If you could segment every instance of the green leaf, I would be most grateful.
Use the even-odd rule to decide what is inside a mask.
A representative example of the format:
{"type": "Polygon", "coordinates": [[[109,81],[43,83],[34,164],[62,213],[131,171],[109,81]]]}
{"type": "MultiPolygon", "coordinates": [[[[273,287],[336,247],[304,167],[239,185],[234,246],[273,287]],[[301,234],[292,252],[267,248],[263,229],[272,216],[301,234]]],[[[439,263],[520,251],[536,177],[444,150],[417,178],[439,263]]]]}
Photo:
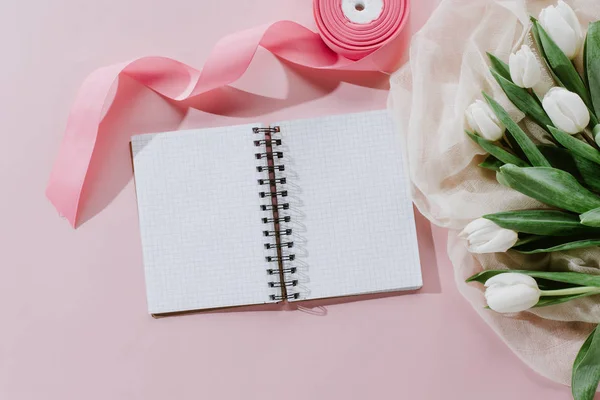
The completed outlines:
{"type": "Polygon", "coordinates": [[[600,208],[596,208],[596,209],[591,210],[579,216],[581,223],[582,224],[586,226],[593,227],[600,227],[600,208]]]}
{"type": "Polygon", "coordinates": [[[592,295],[596,295],[599,293],[590,292],[588,293],[583,293],[571,295],[557,296],[545,296],[541,297],[537,304],[533,307],[542,307],[554,305],[559,304],[570,301],[575,299],[584,297],[592,295]]]}
{"type": "Polygon", "coordinates": [[[547,236],[534,235],[532,234],[525,234],[522,232],[520,232],[519,236],[517,241],[513,247],[516,247],[524,244],[533,242],[541,240],[547,236]]]}
{"type": "Polygon", "coordinates": [[[507,134],[506,136],[505,134],[505,140],[510,148],[515,154],[518,157],[522,160],[527,160],[527,157],[512,135],[511,134],[507,134]]]}
{"type": "Polygon", "coordinates": [[[569,283],[559,282],[549,280],[541,278],[536,278],[537,283],[540,290],[545,290],[543,291],[552,290],[557,290],[577,287],[579,286],[574,284],[569,283]]]}
{"type": "Polygon", "coordinates": [[[567,89],[578,94],[590,109],[592,106],[591,101],[584,83],[582,79],[569,59],[555,43],[540,24],[534,20],[534,25],[538,33],[539,38],[544,51],[544,55],[551,69],[558,78],[563,86],[567,89]]]}
{"type": "Polygon", "coordinates": [[[580,156],[595,163],[600,164],[600,151],[599,151],[590,145],[574,137],[563,131],[548,125],[548,128],[556,140],[563,146],[569,150],[576,155],[580,156]]]}
{"type": "Polygon", "coordinates": [[[586,76],[589,86],[591,100],[595,114],[599,116],[600,110],[600,20],[589,24],[585,43],[584,56],[585,57],[584,64],[586,72],[586,76]]]}
{"type": "Polygon", "coordinates": [[[511,79],[509,65],[504,62],[491,53],[487,52],[488,58],[490,59],[491,67],[492,71],[496,72],[501,76],[510,81],[511,81],[511,79]]]}
{"type": "Polygon", "coordinates": [[[553,167],[567,172],[574,176],[581,184],[595,192],[600,193],[600,177],[598,164],[581,157],[575,156],[566,149],[550,145],[537,145],[544,156],[549,160],[553,167]]]}
{"type": "Polygon", "coordinates": [[[506,187],[511,187],[508,183],[504,177],[501,173],[500,168],[496,173],[496,179],[499,184],[506,187]]]}
{"type": "Polygon", "coordinates": [[[492,74],[511,102],[520,110],[533,119],[538,125],[547,130],[547,126],[553,126],[552,122],[538,101],[525,89],[518,86],[495,71],[491,70],[492,74]]]}
{"type": "Polygon", "coordinates": [[[559,169],[543,167],[531,167],[523,168],[508,164],[501,167],[499,173],[507,184],[512,188],[528,196],[538,200],[548,205],[580,214],[595,208],[600,207],[600,198],[585,188],[570,174],[559,169]]]}
{"type": "Polygon", "coordinates": [[[513,164],[521,166],[528,166],[528,164],[509,152],[498,146],[493,142],[489,141],[470,132],[465,131],[469,137],[487,152],[495,157],[499,160],[505,163],[513,164]]]}
{"type": "Polygon", "coordinates": [[[542,43],[540,37],[538,29],[538,25],[537,21],[534,17],[530,17],[532,24],[531,30],[534,41],[537,47],[539,53],[543,61],[547,68],[546,68],[550,73],[557,84],[561,86],[564,86],[560,80],[552,70],[547,60],[542,43]]]}
{"type": "Polygon", "coordinates": [[[514,248],[511,249],[523,254],[531,254],[546,253],[584,248],[600,246],[600,235],[595,234],[595,237],[558,237],[548,236],[540,240],[513,247],[514,248]]]}
{"type": "Polygon", "coordinates": [[[519,273],[531,276],[535,278],[540,278],[552,281],[568,283],[579,286],[587,286],[600,287],[600,275],[592,275],[584,273],[574,272],[560,272],[540,271],[518,270],[485,270],[468,278],[465,282],[476,282],[485,283],[490,278],[499,274],[512,272],[519,273]]]}
{"type": "Polygon", "coordinates": [[[541,144],[537,146],[544,156],[551,164],[552,167],[555,168],[560,169],[569,173],[579,179],[579,171],[571,153],[567,150],[561,147],[557,147],[553,145],[541,144]]]}
{"type": "Polygon", "coordinates": [[[488,155],[485,160],[478,165],[480,167],[491,170],[495,171],[499,171],[499,169],[504,163],[492,155],[488,155]]]}
{"type": "Polygon", "coordinates": [[[590,233],[597,233],[600,238],[600,229],[596,229],[581,224],[578,216],[572,214],[554,210],[522,210],[520,211],[511,211],[485,215],[482,217],[494,222],[502,228],[509,229],[522,233],[547,236],[566,236],[590,233]]]}
{"type": "Polygon", "coordinates": [[[589,128],[592,129],[597,125],[598,125],[599,122],[597,118],[594,113],[591,109],[588,109],[590,117],[590,122],[588,125],[589,128]]]}
{"type": "Polygon", "coordinates": [[[592,105],[590,115],[590,128],[594,128],[598,123],[598,119],[596,116],[600,110],[600,78],[599,74],[600,70],[600,21],[589,23],[588,30],[584,44],[584,78],[589,91],[592,105]]]}
{"type": "Polygon", "coordinates": [[[578,368],[587,352],[592,341],[594,334],[597,329],[597,325],[588,336],[582,345],[574,361],[573,366],[572,372],[573,372],[578,368]]]}
{"type": "Polygon", "coordinates": [[[550,167],[550,163],[545,158],[525,132],[513,121],[505,110],[494,100],[485,93],[483,93],[486,100],[498,118],[513,137],[525,154],[532,165],[540,167],[550,167]]]}
{"type": "Polygon", "coordinates": [[[600,381],[600,330],[597,326],[590,334],[581,348],[575,359],[572,372],[572,392],[574,400],[592,400],[596,394],[596,390],[600,381]]]}
{"type": "Polygon", "coordinates": [[[581,157],[573,157],[573,159],[584,183],[588,187],[596,192],[600,193],[600,176],[598,166],[598,164],[581,157]]]}
{"type": "Polygon", "coordinates": [[[552,167],[565,171],[571,174],[577,178],[579,178],[579,171],[571,153],[567,150],[562,147],[558,147],[553,145],[545,144],[541,144],[537,146],[544,156],[551,164],[552,167]]]}
{"type": "MultiPolygon", "coordinates": [[[[588,42],[589,34],[588,35],[587,33],[584,41],[583,56],[583,80],[589,93],[590,91],[590,97],[592,101],[592,105],[593,103],[593,98],[592,93],[591,93],[589,88],[588,69],[587,65],[588,55],[588,42]]],[[[591,22],[588,26],[588,33],[589,33],[589,28],[590,28],[592,23],[591,22]]]]}

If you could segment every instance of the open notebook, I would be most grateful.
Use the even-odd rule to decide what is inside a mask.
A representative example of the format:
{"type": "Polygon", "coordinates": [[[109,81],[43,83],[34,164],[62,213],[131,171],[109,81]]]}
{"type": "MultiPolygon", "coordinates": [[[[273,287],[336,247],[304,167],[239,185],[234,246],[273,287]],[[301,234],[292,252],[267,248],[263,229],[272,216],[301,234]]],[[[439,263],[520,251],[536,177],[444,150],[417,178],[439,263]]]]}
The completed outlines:
{"type": "Polygon", "coordinates": [[[155,314],[287,301],[296,301],[420,288],[422,284],[412,205],[403,168],[400,141],[385,110],[281,122],[266,126],[256,124],[139,135],[131,137],[149,312],[155,314]]]}

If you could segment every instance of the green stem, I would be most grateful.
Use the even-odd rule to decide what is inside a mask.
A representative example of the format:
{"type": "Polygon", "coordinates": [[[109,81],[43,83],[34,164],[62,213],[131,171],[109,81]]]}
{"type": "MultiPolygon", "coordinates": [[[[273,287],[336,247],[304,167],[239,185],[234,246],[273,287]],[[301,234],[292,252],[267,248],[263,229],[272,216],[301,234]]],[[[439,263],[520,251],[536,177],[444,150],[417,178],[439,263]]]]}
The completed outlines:
{"type": "Polygon", "coordinates": [[[583,141],[584,140],[590,145],[598,150],[598,145],[593,138],[594,137],[590,138],[590,137],[586,131],[585,130],[578,134],[574,135],[574,136],[583,141]]]}
{"type": "Polygon", "coordinates": [[[598,124],[599,123],[598,119],[595,114],[592,110],[588,109],[590,116],[590,124],[592,128],[598,124]]]}
{"type": "Polygon", "coordinates": [[[600,293],[600,287],[595,287],[585,286],[583,287],[577,287],[564,289],[544,291],[540,291],[540,296],[554,296],[571,295],[587,293],[595,292],[600,293]]]}

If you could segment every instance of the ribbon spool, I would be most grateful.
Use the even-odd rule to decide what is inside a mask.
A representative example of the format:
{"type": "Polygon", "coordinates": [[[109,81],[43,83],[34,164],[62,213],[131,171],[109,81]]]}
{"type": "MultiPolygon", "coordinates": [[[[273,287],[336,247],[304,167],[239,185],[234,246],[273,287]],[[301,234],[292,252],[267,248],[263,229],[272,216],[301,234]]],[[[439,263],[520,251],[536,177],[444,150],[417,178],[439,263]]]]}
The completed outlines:
{"type": "Polygon", "coordinates": [[[404,27],[408,18],[408,1],[402,0],[315,0],[313,4],[314,17],[322,39],[328,47],[338,54],[351,60],[359,60],[381,48],[397,37],[404,27]]]}
{"type": "Polygon", "coordinates": [[[313,0],[313,10],[318,32],[313,31],[293,21],[279,21],[234,33],[223,38],[215,45],[201,71],[172,59],[164,57],[143,57],[123,63],[107,66],[94,71],[85,79],[72,106],[65,134],[52,170],[46,194],[59,213],[65,217],[75,228],[83,189],[98,137],[101,133],[99,126],[111,102],[111,91],[121,75],[126,75],[166,98],[176,101],[183,101],[234,82],[242,76],[248,68],[259,45],[283,60],[309,68],[320,69],[392,72],[397,66],[402,54],[401,48],[409,41],[405,27],[409,11],[409,0],[313,0]]]}

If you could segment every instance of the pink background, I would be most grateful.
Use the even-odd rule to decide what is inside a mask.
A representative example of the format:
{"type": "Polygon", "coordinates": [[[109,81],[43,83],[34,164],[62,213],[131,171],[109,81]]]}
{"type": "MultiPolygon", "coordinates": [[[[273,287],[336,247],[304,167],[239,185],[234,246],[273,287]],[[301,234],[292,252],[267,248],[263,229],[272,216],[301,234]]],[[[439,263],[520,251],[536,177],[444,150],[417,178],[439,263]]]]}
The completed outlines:
{"type": "MultiPolygon", "coordinates": [[[[215,41],[229,32],[278,19],[292,19],[312,27],[311,0],[217,0],[213,1],[159,0],[40,0],[33,2],[4,1],[0,15],[3,61],[0,65],[1,183],[5,189],[0,197],[0,303],[3,315],[0,324],[0,400],[119,399],[354,399],[377,398],[432,399],[569,398],[569,389],[536,375],[514,356],[456,292],[451,267],[445,253],[446,233],[418,217],[418,225],[425,285],[420,293],[325,305],[320,316],[298,311],[254,311],[209,313],[156,320],[147,315],[136,208],[127,143],[130,134],[181,128],[202,127],[384,108],[386,100],[387,77],[372,73],[317,72],[284,65],[262,50],[247,74],[236,86],[194,100],[192,109],[180,108],[126,78],[121,81],[115,109],[110,111],[102,126],[103,134],[84,206],[84,224],[75,231],[58,216],[43,194],[76,89],[88,73],[100,66],[145,55],[166,55],[200,68],[215,41]]],[[[416,30],[431,13],[438,0],[414,0],[412,30],[416,30]]]]}

